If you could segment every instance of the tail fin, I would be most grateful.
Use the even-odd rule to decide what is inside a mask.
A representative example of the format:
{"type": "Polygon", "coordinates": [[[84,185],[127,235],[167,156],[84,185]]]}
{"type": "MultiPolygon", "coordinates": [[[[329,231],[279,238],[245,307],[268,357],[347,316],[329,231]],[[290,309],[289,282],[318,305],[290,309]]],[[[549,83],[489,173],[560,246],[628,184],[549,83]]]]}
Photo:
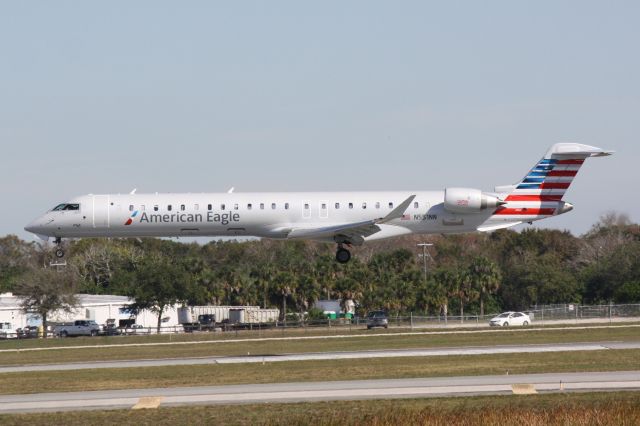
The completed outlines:
{"type": "Polygon", "coordinates": [[[519,183],[508,187],[497,187],[495,192],[510,192],[504,201],[534,201],[538,202],[551,201],[561,201],[563,197],[586,158],[611,155],[613,153],[591,146],[573,143],[559,143],[552,146],[545,155],[529,172],[519,183]]]}
{"type": "Polygon", "coordinates": [[[612,152],[586,145],[571,143],[560,143],[552,146],[544,157],[529,172],[520,182],[514,185],[496,187],[495,191],[506,204],[497,208],[492,219],[487,224],[484,228],[493,229],[497,226],[506,227],[517,223],[526,222],[564,213],[571,210],[574,206],[561,200],[586,158],[610,155],[612,152]],[[504,225],[500,225],[503,221],[509,222],[504,225]]]}

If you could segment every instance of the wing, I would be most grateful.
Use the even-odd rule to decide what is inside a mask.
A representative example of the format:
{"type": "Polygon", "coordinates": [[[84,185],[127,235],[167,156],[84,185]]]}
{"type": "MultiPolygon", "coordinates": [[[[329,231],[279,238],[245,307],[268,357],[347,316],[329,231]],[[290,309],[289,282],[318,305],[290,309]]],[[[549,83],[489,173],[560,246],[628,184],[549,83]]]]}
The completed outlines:
{"type": "Polygon", "coordinates": [[[306,228],[295,228],[290,230],[287,235],[287,239],[331,239],[337,242],[348,242],[355,245],[361,245],[366,237],[368,237],[380,231],[382,229],[377,225],[386,223],[393,220],[401,218],[408,207],[415,197],[415,195],[411,195],[393,210],[385,217],[366,221],[322,227],[306,228]]]}

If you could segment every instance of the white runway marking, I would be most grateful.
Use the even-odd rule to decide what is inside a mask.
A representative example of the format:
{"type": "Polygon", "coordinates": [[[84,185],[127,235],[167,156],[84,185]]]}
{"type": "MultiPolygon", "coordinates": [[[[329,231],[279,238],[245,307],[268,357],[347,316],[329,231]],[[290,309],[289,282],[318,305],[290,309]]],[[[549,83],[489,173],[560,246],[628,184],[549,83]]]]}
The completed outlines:
{"type": "Polygon", "coordinates": [[[528,384],[527,392],[560,392],[561,388],[572,391],[625,390],[640,390],[640,371],[623,371],[619,372],[556,373],[516,375],[445,377],[441,378],[396,379],[261,384],[121,390],[15,395],[0,396],[0,413],[100,409],[132,408],[142,401],[149,402],[149,406],[162,406],[208,404],[270,403],[371,399],[408,398],[446,396],[461,396],[491,394],[513,394],[514,385],[528,384]]]}
{"type": "Polygon", "coordinates": [[[186,358],[153,359],[111,361],[15,366],[8,366],[0,367],[0,373],[15,373],[19,372],[76,370],[114,368],[130,368],[187,365],[260,363],[320,360],[340,360],[409,357],[457,356],[462,355],[494,355],[505,354],[611,350],[612,349],[640,349],[640,342],[587,342],[585,343],[552,344],[508,345],[477,347],[464,347],[390,350],[375,350],[289,354],[236,356],[225,356],[186,358]]]}

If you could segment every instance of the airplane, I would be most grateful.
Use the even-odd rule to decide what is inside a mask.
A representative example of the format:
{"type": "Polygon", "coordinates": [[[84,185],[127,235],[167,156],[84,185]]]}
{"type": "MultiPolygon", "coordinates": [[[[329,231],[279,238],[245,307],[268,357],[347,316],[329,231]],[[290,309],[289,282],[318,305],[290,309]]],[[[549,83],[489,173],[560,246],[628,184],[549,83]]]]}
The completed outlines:
{"type": "Polygon", "coordinates": [[[496,187],[492,193],[473,188],[451,187],[438,191],[234,193],[232,188],[228,193],[171,193],[137,194],[135,189],[128,194],[85,195],[57,205],[27,225],[24,229],[46,240],[53,236],[57,248],[54,254],[61,259],[65,254],[61,244],[63,238],[104,237],[169,237],[192,236],[218,237],[245,236],[288,240],[305,239],[337,244],[336,261],[347,264],[351,257],[349,248],[369,241],[411,234],[445,234],[481,231],[488,232],[563,214],[573,210],[573,205],[563,200],[564,195],[586,158],[606,156],[614,153],[596,147],[574,143],[559,143],[552,146],[541,160],[516,184],[496,187]]]}

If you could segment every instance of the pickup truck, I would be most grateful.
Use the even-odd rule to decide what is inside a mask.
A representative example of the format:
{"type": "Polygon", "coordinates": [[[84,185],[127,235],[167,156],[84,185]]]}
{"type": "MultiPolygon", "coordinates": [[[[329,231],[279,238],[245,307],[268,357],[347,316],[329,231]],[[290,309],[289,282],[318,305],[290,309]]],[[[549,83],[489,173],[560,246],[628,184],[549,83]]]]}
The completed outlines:
{"type": "Polygon", "coordinates": [[[97,336],[100,331],[100,327],[95,321],[91,320],[76,320],[76,321],[55,326],[54,329],[54,334],[61,337],[80,336],[97,336]]]}

